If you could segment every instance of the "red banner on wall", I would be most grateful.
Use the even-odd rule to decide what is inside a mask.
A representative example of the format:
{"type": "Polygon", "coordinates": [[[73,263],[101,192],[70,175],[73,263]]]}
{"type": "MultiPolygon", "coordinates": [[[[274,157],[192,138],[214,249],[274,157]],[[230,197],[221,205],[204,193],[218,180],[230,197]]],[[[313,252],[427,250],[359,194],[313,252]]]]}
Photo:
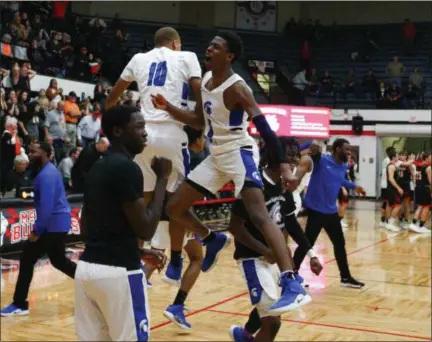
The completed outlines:
{"type": "MultiPolygon", "coordinates": [[[[331,112],[329,108],[313,107],[300,107],[277,105],[259,105],[259,107],[266,118],[273,131],[275,131],[278,136],[290,136],[300,138],[310,138],[327,139],[329,135],[330,122],[331,112]]],[[[256,127],[255,127],[251,121],[250,134],[254,135],[258,134],[256,127]]]]}

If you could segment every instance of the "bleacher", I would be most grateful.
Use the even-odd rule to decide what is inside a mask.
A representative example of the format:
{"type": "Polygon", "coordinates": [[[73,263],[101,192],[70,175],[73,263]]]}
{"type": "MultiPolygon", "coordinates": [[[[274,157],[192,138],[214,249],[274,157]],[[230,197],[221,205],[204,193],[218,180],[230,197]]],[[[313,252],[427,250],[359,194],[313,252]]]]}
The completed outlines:
{"type": "MultiPolygon", "coordinates": [[[[410,55],[404,55],[404,44],[401,29],[401,24],[392,24],[368,26],[341,26],[336,28],[322,27],[322,39],[320,43],[311,41],[312,63],[320,75],[325,70],[329,70],[334,79],[336,85],[340,86],[341,82],[347,74],[349,69],[354,68],[359,84],[370,67],[378,80],[389,80],[384,70],[394,55],[398,55],[400,60],[406,68],[407,72],[403,85],[407,83],[408,77],[415,66],[419,67],[425,79],[426,89],[424,96],[425,105],[429,108],[432,101],[432,76],[430,56],[432,55],[431,23],[416,23],[417,32],[419,37],[417,45],[410,55]],[[351,53],[362,50],[366,31],[370,31],[373,39],[381,49],[373,52],[368,63],[351,59],[351,53]]],[[[281,34],[265,34],[240,32],[245,44],[245,56],[249,58],[277,61],[280,68],[287,66],[292,76],[298,71],[301,40],[293,34],[292,36],[285,36],[281,34]]],[[[206,46],[217,30],[204,30],[184,26],[178,28],[183,40],[183,49],[193,51],[197,54],[199,59],[203,60],[206,46]]],[[[139,51],[143,47],[145,39],[152,43],[154,33],[161,25],[126,21],[124,28],[126,32],[130,33],[130,39],[127,43],[131,55],[139,51]]],[[[345,101],[339,97],[335,99],[329,96],[316,97],[307,99],[308,104],[344,108],[375,108],[375,103],[365,95],[360,93],[356,99],[350,94],[345,101]]],[[[112,33],[108,30],[105,34],[108,40],[112,33]]],[[[248,84],[254,83],[253,79],[247,79],[248,84]]]]}

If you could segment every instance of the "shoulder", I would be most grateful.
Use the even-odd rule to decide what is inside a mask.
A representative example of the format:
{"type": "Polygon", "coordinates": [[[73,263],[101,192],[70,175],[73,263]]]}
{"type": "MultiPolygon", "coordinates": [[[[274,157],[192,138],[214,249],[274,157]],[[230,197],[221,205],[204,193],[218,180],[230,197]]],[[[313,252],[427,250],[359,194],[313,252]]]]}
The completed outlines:
{"type": "Polygon", "coordinates": [[[186,51],[173,51],[174,55],[175,56],[181,60],[188,62],[195,61],[199,60],[198,59],[197,56],[194,52],[186,51]]]}

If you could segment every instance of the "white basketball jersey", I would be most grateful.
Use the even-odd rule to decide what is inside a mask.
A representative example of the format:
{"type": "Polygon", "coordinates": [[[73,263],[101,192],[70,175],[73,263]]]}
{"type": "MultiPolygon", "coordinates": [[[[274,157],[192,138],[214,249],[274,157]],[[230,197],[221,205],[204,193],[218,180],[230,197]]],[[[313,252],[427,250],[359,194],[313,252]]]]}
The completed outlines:
{"type": "Polygon", "coordinates": [[[174,121],[171,115],[164,111],[154,108],[151,99],[151,94],[162,94],[173,106],[186,108],[188,96],[188,83],[191,78],[201,78],[201,68],[195,53],[184,51],[176,51],[163,47],[151,49],[148,53],[139,53],[134,56],[125,68],[121,75],[122,79],[129,82],[137,81],[140,98],[141,110],[147,122],[174,121]]]}
{"type": "Polygon", "coordinates": [[[206,135],[210,142],[210,153],[217,154],[227,152],[245,146],[249,146],[256,147],[256,142],[249,134],[247,130],[249,126],[248,115],[244,110],[230,111],[225,106],[223,95],[225,90],[237,82],[245,82],[239,75],[234,74],[218,87],[211,91],[207,90],[205,86],[212,77],[212,72],[207,72],[203,78],[201,89],[203,108],[206,126],[206,135]]]}

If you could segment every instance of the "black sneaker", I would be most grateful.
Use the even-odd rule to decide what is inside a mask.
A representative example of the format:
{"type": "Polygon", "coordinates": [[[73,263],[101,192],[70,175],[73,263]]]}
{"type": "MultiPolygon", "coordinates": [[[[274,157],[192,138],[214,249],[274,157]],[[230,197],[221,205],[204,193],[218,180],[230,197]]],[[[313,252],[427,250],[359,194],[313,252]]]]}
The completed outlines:
{"type": "Polygon", "coordinates": [[[347,277],[349,278],[342,278],[341,281],[341,287],[344,287],[355,288],[359,289],[365,286],[365,284],[361,282],[358,281],[352,277],[347,277]]]}

